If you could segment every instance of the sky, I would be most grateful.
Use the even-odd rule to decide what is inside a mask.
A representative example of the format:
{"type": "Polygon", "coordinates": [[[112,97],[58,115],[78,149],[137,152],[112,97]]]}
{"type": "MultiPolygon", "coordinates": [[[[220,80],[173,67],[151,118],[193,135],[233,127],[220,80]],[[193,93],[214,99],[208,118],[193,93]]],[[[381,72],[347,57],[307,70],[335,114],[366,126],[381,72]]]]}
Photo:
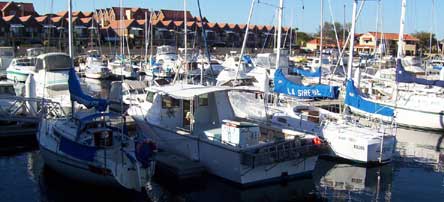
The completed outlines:
{"type": "MultiPolygon", "coordinates": [[[[356,26],[356,30],[359,34],[371,31],[381,31],[381,25],[377,30],[377,18],[383,23],[382,31],[395,33],[399,32],[399,25],[401,9],[401,0],[366,0],[363,9],[356,26]],[[378,16],[378,6],[381,11],[378,16]]],[[[437,19],[444,19],[444,12],[435,12],[444,9],[444,1],[442,0],[407,0],[406,22],[405,33],[413,33],[417,31],[431,31],[436,34],[439,39],[444,39],[444,25],[437,19]],[[433,10],[433,1],[435,5],[433,10]]],[[[284,17],[283,24],[286,26],[298,27],[301,31],[313,33],[318,31],[321,17],[320,4],[321,0],[286,0],[284,3],[284,17]]],[[[251,2],[251,0],[200,0],[202,15],[212,22],[247,23],[248,14],[251,2]]],[[[344,12],[347,23],[351,21],[352,9],[352,0],[324,0],[324,21],[333,21],[344,22],[344,12]]],[[[275,15],[279,0],[256,0],[252,20],[252,24],[276,24],[276,19],[275,15]]],[[[184,5],[182,0],[123,0],[124,7],[142,7],[154,9],[173,9],[182,10],[184,5]]],[[[38,13],[54,13],[63,10],[67,10],[67,4],[68,0],[20,0],[24,2],[33,2],[38,13]]],[[[73,10],[91,11],[97,8],[102,8],[114,6],[119,6],[119,0],[73,0],[73,10]]],[[[187,0],[187,7],[195,17],[199,15],[197,4],[197,0],[187,0]]]]}

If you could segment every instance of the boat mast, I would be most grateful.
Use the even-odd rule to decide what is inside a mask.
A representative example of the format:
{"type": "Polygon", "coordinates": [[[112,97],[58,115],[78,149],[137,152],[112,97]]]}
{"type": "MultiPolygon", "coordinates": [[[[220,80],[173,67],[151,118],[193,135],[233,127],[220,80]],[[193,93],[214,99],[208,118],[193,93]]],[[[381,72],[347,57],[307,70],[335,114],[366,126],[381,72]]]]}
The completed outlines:
{"type": "MultiPolygon", "coordinates": [[[[322,72],[322,59],[323,43],[323,25],[324,21],[323,16],[323,4],[324,4],[323,0],[320,0],[320,14],[321,12],[320,21],[320,45],[319,52],[320,50],[319,57],[319,65],[320,63],[319,69],[320,67],[322,72]]],[[[319,76],[319,83],[320,85],[321,81],[322,76],[319,76]]]]}
{"type": "MultiPolygon", "coordinates": [[[[432,55],[432,51],[433,37],[434,25],[434,21],[435,17],[434,19],[435,2],[436,1],[432,0],[432,12],[431,10],[432,14],[431,25],[430,33],[429,50],[429,57],[433,56],[432,55]]],[[[438,43],[438,47],[439,49],[439,45],[438,43]]]]}
{"type": "Polygon", "coordinates": [[[241,67],[242,63],[242,59],[244,54],[245,49],[247,40],[248,38],[250,23],[252,16],[254,8],[255,0],[252,0],[251,3],[249,14],[246,27],[245,33],[241,50],[239,58],[239,62],[237,67],[235,77],[235,81],[237,82],[239,71],[241,67]]]}
{"type": "Polygon", "coordinates": [[[283,7],[283,0],[280,0],[278,11],[278,19],[277,36],[277,46],[276,61],[275,68],[276,70],[279,68],[279,64],[281,51],[281,47],[282,29],[282,25],[283,7]]]}
{"type": "MultiPolygon", "coordinates": [[[[185,47],[184,54],[184,59],[186,83],[188,83],[188,70],[187,55],[188,57],[187,50],[187,39],[188,41],[187,32],[187,4],[186,0],[183,1],[184,5],[184,38],[184,49],[185,47]]],[[[204,68],[203,65],[202,68],[204,68]]]]}
{"type": "MultiPolygon", "coordinates": [[[[74,60],[73,43],[73,31],[72,14],[72,0],[68,0],[68,45],[69,55],[72,61],[74,60]]],[[[71,118],[75,117],[74,116],[74,101],[71,100],[71,118]]],[[[70,67],[73,68],[75,67],[70,67]]]]}
{"type": "Polygon", "coordinates": [[[68,0],[68,37],[69,55],[72,60],[74,56],[73,49],[73,34],[72,17],[72,0],[68,0]]]}
{"type": "Polygon", "coordinates": [[[352,65],[353,61],[354,43],[355,27],[356,21],[356,17],[357,1],[359,0],[353,0],[353,6],[352,19],[352,23],[350,31],[350,39],[349,50],[348,67],[347,76],[348,80],[352,80],[352,65]]]}
{"type": "Polygon", "coordinates": [[[406,4],[406,0],[402,0],[401,10],[400,27],[398,43],[397,58],[398,60],[402,58],[403,54],[403,50],[404,34],[405,20],[406,4]]]}
{"type": "MultiPolygon", "coordinates": [[[[144,26],[145,30],[145,52],[144,56],[145,66],[147,63],[148,47],[148,13],[149,12],[145,11],[145,28],[144,26]]],[[[151,13],[150,15],[150,21],[151,19],[151,13]]]]}

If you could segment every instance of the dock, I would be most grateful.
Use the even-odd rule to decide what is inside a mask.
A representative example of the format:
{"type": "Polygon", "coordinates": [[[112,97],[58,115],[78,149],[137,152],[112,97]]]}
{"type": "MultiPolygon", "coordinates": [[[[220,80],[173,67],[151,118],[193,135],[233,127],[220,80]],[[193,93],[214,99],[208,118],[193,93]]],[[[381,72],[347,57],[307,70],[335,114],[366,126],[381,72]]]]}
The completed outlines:
{"type": "Polygon", "coordinates": [[[178,180],[184,180],[188,179],[197,178],[203,176],[206,170],[199,162],[190,160],[184,157],[179,156],[168,152],[158,152],[156,155],[156,172],[161,172],[161,174],[170,176],[178,180]]]}

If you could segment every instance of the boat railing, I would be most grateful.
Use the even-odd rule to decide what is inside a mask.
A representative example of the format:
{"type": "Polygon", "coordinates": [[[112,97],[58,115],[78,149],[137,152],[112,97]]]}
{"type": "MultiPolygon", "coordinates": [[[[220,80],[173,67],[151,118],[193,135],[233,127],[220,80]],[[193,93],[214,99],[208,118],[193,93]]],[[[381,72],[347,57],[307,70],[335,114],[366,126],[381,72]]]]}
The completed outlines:
{"type": "Polygon", "coordinates": [[[66,117],[66,114],[63,109],[60,103],[52,101],[47,99],[37,98],[28,98],[17,96],[0,96],[0,103],[5,103],[0,106],[0,120],[11,121],[38,122],[42,118],[59,118],[66,117]]]}
{"type": "Polygon", "coordinates": [[[307,141],[312,141],[309,139],[296,139],[294,140],[281,142],[253,150],[246,151],[241,154],[241,164],[252,168],[263,165],[268,165],[302,158],[306,158],[318,155],[325,152],[327,147],[326,143],[317,144],[307,143],[307,141]]]}

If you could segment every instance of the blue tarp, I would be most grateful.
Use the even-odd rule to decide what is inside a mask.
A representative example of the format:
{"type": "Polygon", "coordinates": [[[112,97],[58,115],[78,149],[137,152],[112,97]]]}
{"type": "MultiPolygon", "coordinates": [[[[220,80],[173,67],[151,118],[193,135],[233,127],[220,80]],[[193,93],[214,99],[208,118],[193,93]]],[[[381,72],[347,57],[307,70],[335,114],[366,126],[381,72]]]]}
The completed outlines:
{"type": "Polygon", "coordinates": [[[245,63],[250,64],[252,63],[252,60],[250,56],[248,55],[243,55],[242,59],[245,63]]]}
{"type": "Polygon", "coordinates": [[[296,84],[288,80],[283,73],[281,69],[277,69],[275,73],[274,78],[274,92],[288,95],[306,99],[315,98],[320,98],[337,99],[339,95],[339,86],[332,86],[321,84],[317,85],[303,86],[305,85],[296,84]]]}
{"type": "Polygon", "coordinates": [[[72,67],[69,71],[69,80],[68,78],[70,97],[71,97],[71,101],[75,101],[86,106],[87,108],[91,108],[93,107],[97,109],[95,110],[101,111],[105,111],[108,105],[107,101],[103,99],[97,99],[83,93],[82,89],[81,88],[79,80],[74,69],[72,67]]]}
{"type": "Polygon", "coordinates": [[[435,70],[441,70],[443,67],[444,66],[438,65],[434,65],[433,68],[435,70]]]}
{"type": "Polygon", "coordinates": [[[355,88],[353,80],[348,80],[346,86],[346,96],[344,102],[344,104],[372,114],[377,114],[390,117],[394,116],[394,112],[393,108],[389,107],[376,103],[370,101],[363,98],[359,90],[355,88]]]}
{"type": "Polygon", "coordinates": [[[301,75],[305,77],[320,77],[321,75],[321,68],[319,68],[315,71],[314,72],[306,70],[299,68],[295,67],[297,68],[292,68],[293,73],[295,73],[301,75]]]}
{"type": "Polygon", "coordinates": [[[411,73],[406,71],[402,65],[401,63],[401,59],[398,59],[397,61],[396,72],[396,80],[397,82],[406,83],[413,83],[417,84],[433,86],[444,87],[444,81],[442,80],[429,80],[421,78],[416,78],[416,76],[411,73]]]}
{"type": "Polygon", "coordinates": [[[64,152],[64,153],[81,160],[89,161],[93,161],[97,150],[95,147],[91,147],[84,145],[78,143],[70,140],[61,135],[60,138],[60,143],[59,147],[60,151],[64,152]]]}

